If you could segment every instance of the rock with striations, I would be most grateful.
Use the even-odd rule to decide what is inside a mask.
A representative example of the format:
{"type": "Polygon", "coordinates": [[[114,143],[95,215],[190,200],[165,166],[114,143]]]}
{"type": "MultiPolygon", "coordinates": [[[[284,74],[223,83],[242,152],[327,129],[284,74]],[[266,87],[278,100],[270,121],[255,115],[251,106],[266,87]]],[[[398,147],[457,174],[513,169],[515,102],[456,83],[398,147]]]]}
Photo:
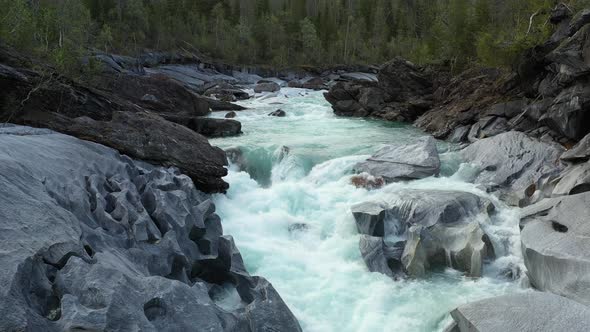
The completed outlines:
{"type": "Polygon", "coordinates": [[[419,190],[403,190],[384,202],[367,202],[356,205],[351,208],[359,233],[370,237],[361,238],[361,251],[371,271],[378,271],[389,275],[399,273],[395,269],[399,267],[410,276],[417,277],[423,276],[430,270],[438,266],[449,266],[474,277],[481,276],[484,260],[493,256],[493,247],[476,219],[480,217],[487,218],[493,210],[493,205],[488,201],[470,193],[453,191],[419,190]],[[384,259],[392,270],[382,269],[384,259]],[[373,237],[382,239],[383,244],[378,244],[373,237]],[[403,253],[396,256],[391,253],[403,253]]]}
{"type": "Polygon", "coordinates": [[[382,237],[374,237],[366,235],[361,235],[359,246],[362,257],[370,272],[376,272],[384,274],[391,277],[403,276],[403,266],[400,264],[405,244],[402,240],[393,244],[386,243],[382,237]]]}
{"type": "Polygon", "coordinates": [[[590,159],[590,134],[587,135],[581,140],[571,149],[563,153],[561,157],[562,160],[570,162],[581,162],[586,161],[590,159]]]}
{"type": "Polygon", "coordinates": [[[489,191],[496,192],[511,205],[525,204],[528,198],[532,196],[537,188],[540,180],[549,175],[557,172],[561,169],[559,158],[563,150],[560,146],[539,141],[519,132],[508,132],[489,138],[480,140],[461,151],[461,155],[464,160],[479,167],[480,171],[475,177],[474,182],[485,186],[489,191]]]}
{"type": "Polygon", "coordinates": [[[590,132],[590,113],[588,110],[590,106],[590,88],[584,83],[564,89],[554,100],[553,103],[540,119],[551,128],[568,138],[574,140],[580,140],[590,132]]]}
{"type": "Polygon", "coordinates": [[[276,92],[280,90],[280,86],[278,83],[274,82],[261,82],[263,83],[259,83],[254,87],[254,91],[255,93],[272,92],[276,92]]]}
{"type": "Polygon", "coordinates": [[[166,120],[180,124],[204,136],[214,138],[236,136],[242,133],[241,130],[241,124],[239,121],[230,119],[221,119],[205,117],[191,117],[171,115],[163,116],[166,120]]]}
{"type": "Polygon", "coordinates": [[[552,192],[552,196],[559,196],[579,194],[585,192],[590,191],[590,161],[582,164],[572,165],[570,166],[560,174],[559,178],[553,181],[557,182],[552,192]]]}
{"type": "Polygon", "coordinates": [[[548,293],[534,292],[525,293],[505,295],[466,304],[459,307],[450,313],[454,321],[453,325],[446,329],[447,332],[483,332],[516,331],[526,332],[575,331],[590,331],[590,308],[565,298],[548,293]]]}
{"type": "Polygon", "coordinates": [[[357,164],[354,168],[358,173],[366,172],[373,176],[381,177],[387,182],[392,182],[425,178],[438,174],[440,169],[440,161],[434,138],[430,137],[424,137],[411,144],[400,144],[390,145],[380,150],[364,162],[357,164]]]}
{"type": "Polygon", "coordinates": [[[5,331],[189,331],[301,331],[298,322],[272,286],[264,279],[250,276],[231,237],[223,234],[220,217],[215,214],[215,208],[208,196],[196,190],[190,178],[179,173],[177,169],[157,167],[130,159],[109,148],[44,129],[25,127],[4,127],[0,131],[0,218],[3,222],[0,245],[0,280],[4,286],[0,292],[0,330],[5,331]]]}
{"type": "MultiPolygon", "coordinates": [[[[131,157],[166,166],[176,166],[192,178],[198,189],[208,192],[222,192],[228,189],[228,184],[221,179],[228,173],[224,167],[227,163],[223,151],[210,145],[204,137],[190,129],[167,120],[161,116],[176,116],[180,119],[193,116],[197,114],[190,101],[178,101],[190,106],[183,113],[165,112],[160,113],[152,109],[144,108],[129,95],[116,95],[117,91],[110,91],[93,88],[56,75],[45,78],[28,68],[32,66],[24,57],[14,56],[14,52],[0,45],[0,60],[11,65],[0,65],[0,88],[3,92],[3,101],[0,105],[0,122],[10,122],[51,129],[114,148],[131,157]]],[[[136,98],[141,99],[145,94],[136,93],[136,98]]],[[[162,100],[162,94],[158,94],[158,100],[162,100]]],[[[175,92],[183,91],[170,87],[175,92]]]]}
{"type": "Polygon", "coordinates": [[[586,305],[590,305],[590,224],[587,219],[590,214],[590,193],[586,192],[577,195],[546,199],[523,210],[521,224],[522,229],[521,236],[522,250],[529,280],[535,288],[564,296],[586,305]]]}

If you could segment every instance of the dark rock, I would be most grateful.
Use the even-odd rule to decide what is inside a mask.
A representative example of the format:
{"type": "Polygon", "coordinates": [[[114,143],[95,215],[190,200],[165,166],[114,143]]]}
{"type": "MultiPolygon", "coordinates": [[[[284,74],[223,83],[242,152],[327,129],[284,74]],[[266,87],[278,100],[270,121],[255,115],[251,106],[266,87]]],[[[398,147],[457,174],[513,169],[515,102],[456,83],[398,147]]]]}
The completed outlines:
{"type": "Polygon", "coordinates": [[[182,125],[204,136],[213,138],[220,137],[226,137],[235,136],[241,134],[241,123],[238,121],[230,119],[220,119],[204,117],[179,117],[172,115],[168,116],[164,116],[165,119],[182,125]]]}
{"type": "Polygon", "coordinates": [[[236,112],[233,111],[231,112],[226,113],[225,118],[228,119],[235,118],[237,116],[236,112]]]}
{"type": "Polygon", "coordinates": [[[387,182],[391,182],[424,178],[438,174],[440,167],[440,162],[435,142],[435,140],[431,137],[420,138],[415,144],[409,144],[391,145],[380,150],[366,161],[358,164],[354,167],[355,171],[360,172],[365,172],[376,177],[381,177],[387,182]]]}
{"type": "Polygon", "coordinates": [[[264,82],[266,83],[261,83],[257,84],[254,88],[254,92],[256,93],[269,92],[276,92],[280,90],[280,85],[274,82],[264,82]]]}
{"type": "Polygon", "coordinates": [[[577,195],[548,199],[542,201],[523,210],[521,224],[522,230],[521,237],[522,249],[528,276],[531,283],[535,288],[564,296],[586,305],[590,305],[590,224],[587,219],[590,214],[590,192],[586,192],[577,195]]]}
{"type": "Polygon", "coordinates": [[[466,142],[471,128],[468,126],[462,126],[455,128],[453,132],[448,139],[449,142],[454,143],[461,143],[466,142]]]}
{"type": "Polygon", "coordinates": [[[564,149],[556,145],[544,143],[529,137],[523,133],[515,132],[508,132],[486,139],[479,140],[462,151],[461,155],[465,161],[477,165],[481,171],[475,178],[474,182],[483,185],[490,191],[497,192],[508,203],[514,205],[522,204],[527,199],[527,188],[535,184],[545,176],[561,169],[558,160],[564,149]]]}
{"type": "Polygon", "coordinates": [[[565,298],[548,293],[534,292],[513,294],[496,297],[466,304],[450,312],[455,322],[454,327],[450,327],[445,331],[463,332],[530,331],[586,331],[590,329],[590,308],[565,298]]]}
{"type": "Polygon", "coordinates": [[[246,92],[242,90],[233,87],[229,84],[225,83],[223,84],[218,84],[214,86],[207,89],[204,93],[205,96],[214,97],[220,100],[231,101],[242,100],[246,100],[250,98],[250,95],[246,92]]]}
{"type": "MultiPolygon", "coordinates": [[[[140,100],[144,95],[134,88],[122,93],[127,97],[135,93],[138,103],[130,102],[118,95],[79,84],[60,76],[50,76],[45,78],[30,69],[13,67],[11,71],[0,71],[0,87],[4,94],[4,99],[0,106],[0,120],[52,129],[114,148],[131,157],[166,166],[175,166],[191,177],[200,190],[210,192],[224,192],[229,186],[221,178],[228,173],[225,169],[226,161],[223,151],[210,145],[204,137],[187,128],[168,121],[161,117],[138,106],[140,100]]],[[[174,113],[172,103],[184,103],[186,112],[199,113],[196,100],[170,102],[170,112],[160,113],[171,117],[176,114],[181,120],[187,113],[174,113]]],[[[192,98],[188,92],[166,82],[152,81],[154,89],[162,84],[165,91],[192,98]]],[[[0,47],[0,56],[11,53],[0,47]]],[[[137,82],[128,85],[133,87],[137,82]]]]}
{"type": "Polygon", "coordinates": [[[496,104],[490,107],[485,113],[486,115],[500,117],[508,118],[512,118],[524,112],[527,106],[527,102],[524,98],[520,100],[516,100],[508,102],[496,104]]]}
{"type": "Polygon", "coordinates": [[[299,324],[271,285],[264,279],[250,276],[231,237],[222,234],[221,221],[207,195],[197,191],[189,177],[182,175],[174,168],[155,167],[143,162],[136,162],[107,147],[49,131],[18,127],[0,128],[0,173],[6,176],[0,178],[0,217],[3,221],[0,245],[1,281],[4,286],[0,298],[0,331],[118,330],[167,331],[200,330],[217,331],[247,331],[252,330],[301,331],[299,324]],[[220,287],[225,287],[235,295],[231,308],[214,293],[220,287]]]}
{"type": "Polygon", "coordinates": [[[561,157],[562,160],[567,161],[573,162],[586,161],[590,158],[590,134],[585,136],[582,140],[571,149],[565,152],[561,157]]]}
{"type": "Polygon", "coordinates": [[[397,100],[405,100],[412,96],[424,96],[433,93],[433,84],[430,78],[425,75],[421,69],[413,64],[401,58],[395,58],[395,59],[383,65],[380,70],[378,75],[379,87],[397,100]]]}
{"type": "Polygon", "coordinates": [[[571,139],[576,140],[581,139],[590,132],[590,111],[590,87],[583,85],[575,85],[562,91],[554,100],[552,105],[548,110],[540,119],[554,130],[571,139]]]}
{"type": "MultiPolygon", "coordinates": [[[[471,276],[481,276],[484,259],[493,257],[493,248],[477,221],[473,220],[475,216],[492,212],[494,207],[490,202],[470,193],[450,191],[439,191],[403,190],[387,202],[368,202],[356,205],[351,208],[359,233],[374,237],[381,238],[385,241],[396,238],[396,242],[403,242],[403,255],[397,258],[404,272],[411,276],[418,277],[423,276],[430,268],[438,266],[448,266],[464,272],[471,276]]],[[[360,246],[365,252],[366,260],[374,264],[373,270],[384,270],[376,266],[384,266],[381,251],[386,252],[388,245],[377,244],[374,239],[365,238],[364,246],[360,246]]],[[[389,254],[388,259],[394,258],[389,254]]],[[[389,266],[395,262],[390,261],[389,266]]]]}
{"type": "Polygon", "coordinates": [[[278,110],[277,110],[268,114],[268,116],[279,117],[284,117],[286,116],[286,112],[280,109],[278,110]]]}

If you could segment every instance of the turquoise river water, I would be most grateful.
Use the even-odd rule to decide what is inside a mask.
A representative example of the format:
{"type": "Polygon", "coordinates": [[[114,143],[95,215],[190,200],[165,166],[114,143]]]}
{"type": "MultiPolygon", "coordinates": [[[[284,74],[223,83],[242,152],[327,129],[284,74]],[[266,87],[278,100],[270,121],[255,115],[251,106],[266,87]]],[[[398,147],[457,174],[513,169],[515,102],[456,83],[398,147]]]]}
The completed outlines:
{"type": "MultiPolygon", "coordinates": [[[[260,95],[242,103],[248,110],[238,112],[237,120],[242,122],[244,134],[238,137],[214,139],[210,142],[224,149],[238,147],[245,153],[246,171],[239,172],[234,164],[225,180],[231,184],[227,195],[216,195],[217,212],[222,218],[225,233],[233,236],[251,274],[264,276],[274,285],[307,332],[382,331],[441,331],[450,320],[448,312],[463,303],[512,292],[523,291],[519,280],[514,281],[501,276],[501,270],[523,266],[519,247],[518,210],[509,208],[467,181],[471,169],[469,165],[461,165],[453,152],[453,147],[441,142],[439,146],[443,167],[441,176],[405,183],[395,183],[378,190],[359,189],[350,184],[353,166],[387,143],[409,142],[425,134],[410,126],[373,120],[336,117],[320,92],[296,89],[284,89],[277,95],[260,95]],[[483,226],[492,239],[498,258],[484,267],[484,278],[470,279],[450,269],[433,273],[425,279],[395,281],[381,274],[368,272],[358,249],[359,236],[350,209],[353,204],[375,199],[384,199],[403,188],[460,190],[491,198],[499,208],[497,214],[483,226]],[[284,118],[266,116],[279,107],[288,113],[284,118]]],[[[211,116],[222,118],[226,112],[216,112],[211,116]]],[[[226,305],[231,306],[231,299],[225,299],[226,305]]]]}

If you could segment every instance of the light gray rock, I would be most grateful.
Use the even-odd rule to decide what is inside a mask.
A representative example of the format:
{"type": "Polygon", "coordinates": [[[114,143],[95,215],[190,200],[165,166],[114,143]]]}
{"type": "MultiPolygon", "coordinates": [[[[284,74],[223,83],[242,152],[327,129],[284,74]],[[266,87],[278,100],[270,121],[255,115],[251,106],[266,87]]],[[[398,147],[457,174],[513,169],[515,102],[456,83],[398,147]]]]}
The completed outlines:
{"type": "Polygon", "coordinates": [[[579,194],[585,192],[590,191],[590,162],[571,166],[562,173],[552,192],[552,196],[559,196],[579,194]]]}
{"type": "Polygon", "coordinates": [[[254,92],[256,93],[269,92],[276,92],[280,90],[280,85],[275,82],[264,82],[262,83],[258,83],[254,88],[254,92]]]}
{"type": "Polygon", "coordinates": [[[215,207],[208,196],[196,190],[192,180],[173,168],[155,167],[143,162],[134,161],[110,148],[46,130],[12,126],[0,128],[0,216],[3,225],[0,234],[0,297],[0,331],[61,331],[83,330],[106,331],[301,331],[297,321],[271,285],[263,279],[249,276],[231,236],[223,236],[220,217],[215,214],[215,207]],[[220,287],[236,294],[230,309],[220,287]]]}
{"type": "MultiPolygon", "coordinates": [[[[488,218],[493,209],[492,203],[471,193],[453,191],[419,190],[402,190],[385,202],[367,202],[353,206],[352,210],[359,233],[372,237],[383,238],[385,247],[380,248],[376,243],[365,238],[361,242],[361,251],[370,254],[362,254],[372,270],[379,270],[382,265],[375,256],[382,257],[381,251],[386,252],[388,247],[395,247],[397,243],[404,242],[403,255],[400,257],[404,272],[413,277],[422,277],[432,268],[439,266],[451,267],[475,277],[480,276],[484,259],[493,256],[493,247],[478,223],[478,217],[488,218]]],[[[390,255],[386,259],[394,257],[390,255]]]]}
{"type": "Polygon", "coordinates": [[[455,128],[453,132],[448,139],[449,142],[454,143],[462,143],[468,140],[467,139],[467,138],[470,131],[470,126],[462,126],[455,128]]]}
{"type": "Polygon", "coordinates": [[[586,136],[571,149],[565,152],[561,157],[562,160],[572,162],[586,161],[590,159],[590,134],[586,136]]]}
{"type": "Polygon", "coordinates": [[[398,144],[388,146],[380,150],[366,161],[358,164],[353,168],[359,173],[365,172],[375,176],[382,177],[387,182],[392,182],[424,178],[438,174],[440,169],[440,161],[434,137],[428,136],[420,139],[411,144],[398,144]]]}
{"type": "Polygon", "coordinates": [[[523,204],[538,188],[538,182],[546,176],[554,173],[562,168],[558,160],[564,149],[557,145],[545,143],[529,137],[525,134],[518,132],[508,132],[486,139],[480,140],[461,151],[462,159],[479,167],[480,171],[475,178],[474,182],[485,186],[489,191],[498,193],[501,198],[511,205],[523,204]]]}
{"type": "Polygon", "coordinates": [[[532,285],[539,290],[552,292],[572,299],[583,304],[590,305],[590,224],[587,219],[590,214],[590,193],[586,192],[581,194],[544,200],[523,210],[521,222],[521,241],[523,254],[528,276],[532,285]]]}
{"type": "Polygon", "coordinates": [[[463,305],[451,312],[455,324],[454,329],[450,328],[446,331],[467,332],[507,332],[511,331],[528,332],[548,332],[563,331],[582,332],[590,330],[590,308],[565,298],[548,293],[534,292],[506,295],[470,303],[463,305]]]}

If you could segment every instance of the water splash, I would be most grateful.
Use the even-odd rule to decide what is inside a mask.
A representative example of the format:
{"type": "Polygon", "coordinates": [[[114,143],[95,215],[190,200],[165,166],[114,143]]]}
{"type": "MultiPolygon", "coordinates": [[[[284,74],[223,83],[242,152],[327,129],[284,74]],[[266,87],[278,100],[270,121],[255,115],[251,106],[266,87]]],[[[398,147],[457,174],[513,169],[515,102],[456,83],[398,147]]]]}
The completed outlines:
{"type": "Polygon", "coordinates": [[[226,179],[231,185],[228,195],[216,195],[215,200],[226,232],[233,235],[249,270],[270,280],[301,322],[305,331],[435,331],[444,328],[449,319],[447,313],[459,304],[483,298],[521,290],[518,283],[510,280],[523,268],[519,245],[518,210],[509,208],[468,181],[473,171],[472,166],[459,164],[452,152],[443,155],[444,177],[388,185],[378,190],[367,191],[351,185],[352,167],[387,142],[409,142],[422,134],[412,128],[375,121],[335,118],[319,93],[284,88],[279,96],[250,101],[245,105],[256,109],[241,112],[238,118],[244,125],[244,135],[236,138],[218,139],[211,142],[222,147],[241,146],[251,166],[266,164],[269,183],[262,185],[255,166],[244,172],[231,171],[226,179]],[[350,209],[353,204],[370,200],[390,200],[402,189],[453,190],[465,191],[490,199],[498,211],[482,225],[494,245],[498,259],[484,266],[484,278],[470,279],[451,269],[435,272],[424,280],[394,281],[381,274],[368,272],[358,249],[359,238],[350,209]],[[265,115],[276,108],[276,101],[289,115],[285,118],[272,118],[265,115]],[[284,153],[283,145],[290,148],[284,153]]]}

